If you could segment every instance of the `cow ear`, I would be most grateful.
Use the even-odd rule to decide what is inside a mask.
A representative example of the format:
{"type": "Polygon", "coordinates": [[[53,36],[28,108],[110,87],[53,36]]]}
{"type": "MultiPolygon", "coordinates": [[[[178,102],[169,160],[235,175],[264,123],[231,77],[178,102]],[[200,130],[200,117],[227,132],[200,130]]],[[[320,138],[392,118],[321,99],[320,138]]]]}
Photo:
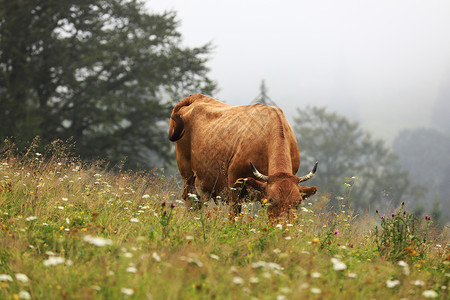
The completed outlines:
{"type": "Polygon", "coordinates": [[[317,192],[317,187],[305,187],[299,186],[299,191],[304,199],[305,199],[313,195],[317,192]]]}
{"type": "Polygon", "coordinates": [[[247,186],[249,186],[254,189],[260,192],[263,192],[263,194],[266,190],[267,182],[258,181],[252,177],[248,177],[245,184],[247,186]]]}

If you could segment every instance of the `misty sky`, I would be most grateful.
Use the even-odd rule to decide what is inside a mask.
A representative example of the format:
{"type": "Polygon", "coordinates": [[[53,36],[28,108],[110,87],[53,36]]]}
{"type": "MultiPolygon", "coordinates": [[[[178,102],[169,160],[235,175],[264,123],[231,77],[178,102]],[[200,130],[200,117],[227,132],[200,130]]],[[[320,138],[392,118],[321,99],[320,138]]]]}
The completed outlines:
{"type": "Polygon", "coordinates": [[[295,108],[310,105],[328,106],[330,110],[335,111],[361,123],[376,136],[390,140],[403,128],[429,125],[433,106],[440,91],[450,84],[450,1],[425,0],[421,1],[406,0],[302,1],[228,0],[148,0],[148,8],[153,11],[173,10],[177,12],[184,45],[191,47],[200,46],[210,42],[215,46],[208,65],[211,69],[210,77],[218,83],[220,90],[213,96],[230,104],[248,104],[258,95],[261,79],[265,80],[269,96],[284,110],[290,121],[295,113],[295,108]]]}

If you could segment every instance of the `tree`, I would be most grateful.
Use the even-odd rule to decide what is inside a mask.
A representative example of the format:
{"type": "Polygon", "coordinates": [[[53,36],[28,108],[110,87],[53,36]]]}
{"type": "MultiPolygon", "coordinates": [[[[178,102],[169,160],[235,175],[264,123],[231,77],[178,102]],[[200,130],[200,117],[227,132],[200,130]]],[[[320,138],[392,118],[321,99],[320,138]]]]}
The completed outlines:
{"type": "Polygon", "coordinates": [[[78,153],[84,158],[104,157],[116,161],[128,155],[128,165],[145,167],[149,165],[149,152],[166,158],[169,149],[164,126],[170,115],[170,105],[192,92],[212,93],[216,85],[208,78],[207,57],[211,49],[210,45],[193,48],[182,47],[175,13],[150,14],[145,11],[143,2],[134,0],[110,0],[106,1],[82,0],[26,0],[16,1],[0,0],[0,97],[1,101],[0,120],[0,138],[15,137],[19,147],[39,134],[44,144],[58,138],[63,140],[73,138],[78,153]]]}
{"type": "MultiPolygon", "coordinates": [[[[419,200],[429,209],[431,209],[433,203],[434,207],[441,207],[444,216],[448,217],[450,214],[450,188],[449,184],[450,180],[450,137],[434,129],[428,128],[415,128],[401,131],[395,139],[393,143],[393,148],[401,156],[399,161],[403,168],[409,170],[413,183],[423,185],[425,192],[420,194],[419,200]]],[[[436,208],[433,210],[437,211],[440,210],[436,208]]]]}
{"type": "Polygon", "coordinates": [[[304,109],[297,109],[297,115],[294,120],[294,130],[297,135],[302,162],[302,166],[312,165],[315,160],[319,161],[319,167],[315,177],[311,180],[313,185],[317,185],[322,193],[330,193],[332,201],[337,196],[343,195],[345,178],[357,177],[359,180],[349,180],[355,182],[351,195],[353,207],[365,209],[377,207],[384,201],[390,202],[394,205],[398,204],[410,185],[407,172],[398,167],[397,156],[380,140],[373,139],[369,133],[363,131],[357,122],[351,122],[343,116],[328,112],[326,108],[308,107],[304,109]]]}

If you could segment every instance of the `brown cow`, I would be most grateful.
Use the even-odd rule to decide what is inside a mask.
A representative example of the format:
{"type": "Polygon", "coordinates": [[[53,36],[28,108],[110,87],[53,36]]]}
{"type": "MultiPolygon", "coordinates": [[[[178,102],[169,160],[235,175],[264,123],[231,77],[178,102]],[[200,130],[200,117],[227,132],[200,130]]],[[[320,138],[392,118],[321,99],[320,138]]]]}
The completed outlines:
{"type": "Polygon", "coordinates": [[[240,200],[233,195],[233,190],[239,186],[240,197],[247,192],[248,185],[262,194],[269,202],[268,215],[276,218],[291,208],[296,208],[302,200],[316,193],[317,187],[300,187],[298,184],[311,178],[315,172],[317,163],[309,174],[300,178],[295,175],[299,167],[300,161],[299,151],[295,136],[281,109],[272,106],[257,104],[246,106],[227,105],[213,98],[198,94],[185,98],[175,106],[172,112],[169,129],[169,139],[175,142],[176,155],[178,167],[184,182],[183,199],[189,203],[189,193],[200,195],[203,202],[210,197],[225,196],[232,202],[235,214],[240,211],[240,200]]]}

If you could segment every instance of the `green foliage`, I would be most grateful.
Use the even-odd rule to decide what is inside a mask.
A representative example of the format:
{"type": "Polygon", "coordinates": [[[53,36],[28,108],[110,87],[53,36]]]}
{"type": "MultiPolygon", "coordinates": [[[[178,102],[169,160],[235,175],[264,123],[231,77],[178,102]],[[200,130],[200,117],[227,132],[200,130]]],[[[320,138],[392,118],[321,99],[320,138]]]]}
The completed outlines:
{"type": "Polygon", "coordinates": [[[376,140],[368,133],[363,131],[357,122],[351,122],[343,116],[328,112],[325,108],[313,107],[307,107],[303,109],[297,109],[297,115],[294,120],[294,130],[297,136],[303,167],[313,165],[314,161],[319,161],[319,168],[315,177],[310,181],[312,185],[317,185],[322,193],[330,193],[332,199],[343,193],[342,178],[359,177],[359,181],[352,191],[353,200],[353,207],[366,209],[378,206],[386,199],[398,202],[408,191],[410,184],[407,173],[399,167],[397,162],[398,158],[381,140],[376,140]]]}
{"type": "Polygon", "coordinates": [[[170,115],[170,104],[193,92],[211,93],[216,85],[208,78],[206,62],[211,49],[209,44],[196,48],[187,48],[182,46],[175,13],[169,12],[160,14],[147,12],[143,1],[127,0],[98,1],[90,0],[53,1],[31,0],[15,1],[1,0],[0,11],[0,94],[1,105],[0,118],[0,139],[14,137],[20,150],[36,136],[40,136],[45,145],[56,139],[66,140],[73,138],[76,152],[84,158],[105,157],[116,164],[126,158],[127,166],[143,168],[158,164],[159,160],[149,161],[149,154],[154,154],[167,159],[169,144],[166,138],[165,123],[170,115]]]}
{"type": "Polygon", "coordinates": [[[379,253],[388,259],[393,261],[397,261],[409,258],[412,260],[423,259],[425,254],[424,247],[429,244],[427,237],[431,220],[429,216],[425,216],[426,223],[426,228],[420,229],[421,223],[418,217],[413,214],[408,213],[404,208],[405,203],[402,202],[400,210],[388,216],[380,215],[381,222],[380,227],[381,228],[375,227],[375,237],[377,246],[379,253]]]}
{"type": "Polygon", "coordinates": [[[173,210],[176,206],[175,202],[169,205],[170,209],[168,211],[166,208],[167,203],[164,200],[161,204],[161,211],[159,217],[160,217],[160,221],[159,221],[162,228],[162,239],[164,240],[168,237],[170,228],[170,222],[173,217],[173,210]]]}

